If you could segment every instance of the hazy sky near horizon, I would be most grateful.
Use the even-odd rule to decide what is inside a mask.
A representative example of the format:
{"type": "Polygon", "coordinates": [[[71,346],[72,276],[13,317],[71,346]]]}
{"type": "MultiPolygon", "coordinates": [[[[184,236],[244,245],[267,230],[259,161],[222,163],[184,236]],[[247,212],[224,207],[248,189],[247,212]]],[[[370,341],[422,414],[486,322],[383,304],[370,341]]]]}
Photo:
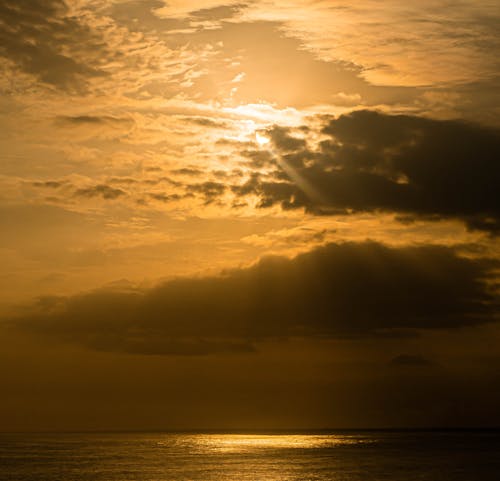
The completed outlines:
{"type": "Polygon", "coordinates": [[[273,1],[165,0],[4,0],[0,6],[0,281],[0,430],[18,430],[348,427],[500,425],[500,328],[498,324],[500,201],[500,4],[496,1],[295,0],[273,1]]]}

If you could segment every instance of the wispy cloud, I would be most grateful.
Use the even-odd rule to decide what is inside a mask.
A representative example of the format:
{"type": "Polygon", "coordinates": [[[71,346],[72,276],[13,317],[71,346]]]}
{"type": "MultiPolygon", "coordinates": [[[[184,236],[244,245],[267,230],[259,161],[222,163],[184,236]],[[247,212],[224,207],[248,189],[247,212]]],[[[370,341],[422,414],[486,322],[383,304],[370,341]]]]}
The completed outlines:
{"type": "Polygon", "coordinates": [[[370,82],[379,85],[425,85],[472,82],[489,78],[497,77],[499,65],[495,52],[499,49],[499,26],[500,8],[496,2],[480,2],[466,0],[454,3],[452,7],[446,0],[403,3],[392,0],[381,2],[374,0],[363,0],[355,3],[342,1],[328,2],[289,0],[279,3],[262,0],[251,4],[243,13],[246,19],[276,21],[283,22],[283,28],[286,33],[301,39],[305,48],[309,48],[322,58],[347,61],[361,67],[363,76],[370,82]]]}

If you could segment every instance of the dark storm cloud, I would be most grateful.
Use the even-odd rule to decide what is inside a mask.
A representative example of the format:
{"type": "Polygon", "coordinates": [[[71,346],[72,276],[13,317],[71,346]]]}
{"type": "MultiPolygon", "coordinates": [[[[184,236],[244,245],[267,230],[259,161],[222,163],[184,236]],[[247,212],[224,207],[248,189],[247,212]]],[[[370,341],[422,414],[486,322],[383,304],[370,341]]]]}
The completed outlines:
{"type": "Polygon", "coordinates": [[[44,82],[65,88],[81,88],[83,78],[88,77],[103,75],[97,66],[88,65],[76,59],[74,55],[69,54],[68,51],[98,51],[104,49],[104,43],[98,38],[86,27],[80,24],[76,19],[66,16],[67,8],[63,0],[3,0],[0,4],[0,54],[10,60],[19,68],[26,72],[34,75],[44,82]]]}
{"type": "Polygon", "coordinates": [[[421,217],[431,219],[456,218],[462,220],[471,229],[478,229],[497,234],[500,230],[500,197],[497,192],[500,182],[500,131],[474,124],[457,121],[441,121],[405,115],[387,115],[372,111],[357,111],[329,121],[322,131],[327,137],[316,151],[306,147],[305,140],[296,136],[288,129],[274,126],[268,133],[280,161],[275,177],[280,181],[264,180],[261,176],[253,177],[241,190],[241,194],[252,193],[262,197],[261,207],[280,203],[283,208],[303,208],[316,214],[381,211],[408,215],[406,219],[421,217]]]}
{"type": "Polygon", "coordinates": [[[81,188],[75,191],[74,196],[85,197],[89,198],[98,197],[102,197],[103,199],[110,200],[115,199],[126,194],[123,190],[111,187],[105,184],[99,184],[91,187],[81,188]]]}
{"type": "Polygon", "coordinates": [[[11,325],[63,340],[78,343],[94,349],[149,354],[201,354],[226,351],[250,351],[261,340],[287,338],[294,336],[316,338],[358,338],[409,335],[423,329],[455,328],[495,321],[499,301],[489,290],[488,284],[499,262],[486,259],[460,258],[453,249],[434,246],[391,248],[375,243],[329,244],[291,259],[277,257],[264,259],[252,267],[228,271],[219,276],[200,278],[187,278],[168,281],[155,288],[120,291],[101,290],[68,298],[46,298],[27,315],[17,318],[11,325]]]}

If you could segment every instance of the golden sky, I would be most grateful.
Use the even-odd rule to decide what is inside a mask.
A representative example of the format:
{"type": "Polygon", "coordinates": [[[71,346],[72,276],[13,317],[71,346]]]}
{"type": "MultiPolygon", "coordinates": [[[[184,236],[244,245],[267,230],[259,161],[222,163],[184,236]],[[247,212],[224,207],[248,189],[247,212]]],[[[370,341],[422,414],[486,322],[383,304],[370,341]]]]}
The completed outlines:
{"type": "Polygon", "coordinates": [[[500,5],[497,1],[293,0],[276,1],[162,0],[3,0],[0,7],[0,335],[1,424],[7,429],[107,429],[355,427],[499,424],[500,338],[497,324],[500,214],[500,5]]]}

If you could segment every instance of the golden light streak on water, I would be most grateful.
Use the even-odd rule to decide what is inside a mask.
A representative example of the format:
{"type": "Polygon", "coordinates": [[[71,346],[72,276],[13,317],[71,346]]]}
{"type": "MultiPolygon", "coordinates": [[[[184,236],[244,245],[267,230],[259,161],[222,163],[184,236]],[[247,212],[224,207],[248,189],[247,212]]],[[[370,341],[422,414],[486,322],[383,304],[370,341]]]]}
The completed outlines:
{"type": "Polygon", "coordinates": [[[357,436],[310,435],[294,435],[272,434],[267,435],[245,434],[210,434],[208,435],[197,436],[195,442],[197,447],[207,451],[218,452],[235,452],[242,453],[273,449],[311,449],[328,448],[341,445],[366,443],[367,439],[361,439],[357,436]]]}

